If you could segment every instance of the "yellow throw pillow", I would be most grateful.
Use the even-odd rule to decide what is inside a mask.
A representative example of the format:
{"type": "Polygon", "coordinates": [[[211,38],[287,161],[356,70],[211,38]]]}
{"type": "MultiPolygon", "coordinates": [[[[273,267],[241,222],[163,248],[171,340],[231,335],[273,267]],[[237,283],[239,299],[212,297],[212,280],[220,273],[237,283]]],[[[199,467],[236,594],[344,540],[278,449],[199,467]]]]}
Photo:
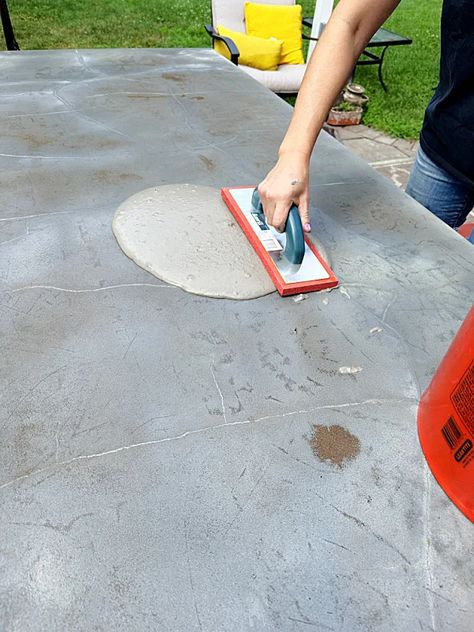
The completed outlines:
{"type": "MultiPolygon", "coordinates": [[[[276,71],[278,68],[283,43],[277,39],[273,38],[263,38],[245,34],[245,33],[233,31],[223,26],[218,26],[217,30],[220,35],[228,37],[234,41],[240,53],[239,60],[239,64],[263,70],[276,71]]],[[[215,50],[226,58],[230,59],[230,54],[227,48],[223,42],[215,40],[215,50]]]]}
{"type": "Polygon", "coordinates": [[[280,64],[305,64],[302,50],[302,5],[276,5],[258,4],[250,2],[245,2],[245,21],[247,34],[263,38],[275,37],[283,41],[280,64]]]}

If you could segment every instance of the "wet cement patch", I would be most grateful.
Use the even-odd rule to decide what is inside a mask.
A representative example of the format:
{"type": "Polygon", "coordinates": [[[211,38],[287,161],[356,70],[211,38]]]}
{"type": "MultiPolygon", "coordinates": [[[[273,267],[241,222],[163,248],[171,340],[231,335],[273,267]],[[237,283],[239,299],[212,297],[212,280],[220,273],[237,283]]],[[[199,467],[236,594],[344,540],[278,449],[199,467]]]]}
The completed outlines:
{"type": "MultiPolygon", "coordinates": [[[[260,297],[275,291],[274,285],[240,227],[234,222],[228,209],[221,197],[219,189],[189,184],[174,184],[150,188],[131,196],[119,207],[113,221],[113,231],[122,250],[136,263],[162,280],[190,292],[216,298],[249,299],[260,297]]],[[[214,165],[212,160],[199,153],[201,160],[209,171],[214,165]]]]}
{"type": "Polygon", "coordinates": [[[329,462],[340,467],[344,466],[346,462],[355,459],[360,452],[360,440],[354,435],[340,425],[325,426],[321,425],[313,425],[313,433],[309,441],[313,452],[316,457],[323,461],[329,462]]]}

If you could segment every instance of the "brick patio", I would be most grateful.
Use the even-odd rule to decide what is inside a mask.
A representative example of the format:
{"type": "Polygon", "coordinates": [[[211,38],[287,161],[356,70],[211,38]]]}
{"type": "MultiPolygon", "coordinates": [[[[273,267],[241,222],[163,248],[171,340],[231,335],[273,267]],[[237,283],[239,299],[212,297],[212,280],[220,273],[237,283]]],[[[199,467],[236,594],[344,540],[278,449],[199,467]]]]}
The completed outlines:
{"type": "MultiPolygon", "coordinates": [[[[416,153],[419,142],[394,138],[364,125],[343,127],[334,127],[328,126],[335,137],[367,162],[372,167],[390,179],[399,188],[405,189],[416,153]]],[[[468,217],[468,221],[474,221],[474,209],[468,217]]]]}

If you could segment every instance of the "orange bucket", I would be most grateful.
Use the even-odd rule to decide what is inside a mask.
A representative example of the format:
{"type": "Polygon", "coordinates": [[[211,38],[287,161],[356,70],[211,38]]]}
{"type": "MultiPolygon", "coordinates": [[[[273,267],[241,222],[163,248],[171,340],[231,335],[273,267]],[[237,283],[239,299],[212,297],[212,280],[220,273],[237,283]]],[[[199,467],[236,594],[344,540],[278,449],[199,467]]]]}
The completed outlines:
{"type": "Polygon", "coordinates": [[[468,518],[474,522],[474,306],[465,319],[430,384],[421,399],[418,412],[418,434],[423,453],[434,476],[447,495],[468,518]]]}

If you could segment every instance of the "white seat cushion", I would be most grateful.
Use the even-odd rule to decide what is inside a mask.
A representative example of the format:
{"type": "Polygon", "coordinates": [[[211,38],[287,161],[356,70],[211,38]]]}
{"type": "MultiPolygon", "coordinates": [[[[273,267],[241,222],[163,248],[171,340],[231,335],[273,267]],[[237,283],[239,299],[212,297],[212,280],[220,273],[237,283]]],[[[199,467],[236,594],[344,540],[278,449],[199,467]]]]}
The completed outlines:
{"type": "Polygon", "coordinates": [[[279,66],[278,71],[264,71],[241,65],[237,66],[263,85],[274,92],[281,94],[298,92],[306,69],[306,64],[285,64],[279,66]]]}

